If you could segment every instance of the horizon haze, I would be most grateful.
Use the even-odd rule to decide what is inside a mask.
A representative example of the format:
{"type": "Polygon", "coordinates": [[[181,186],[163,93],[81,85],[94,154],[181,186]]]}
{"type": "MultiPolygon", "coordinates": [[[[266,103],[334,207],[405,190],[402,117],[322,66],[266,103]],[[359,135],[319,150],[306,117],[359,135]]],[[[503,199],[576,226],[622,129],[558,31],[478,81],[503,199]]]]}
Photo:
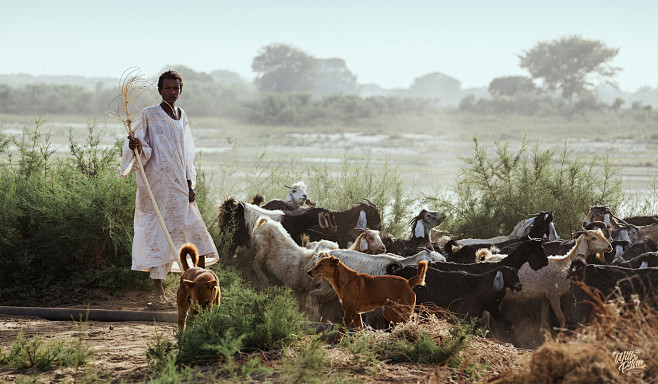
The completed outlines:
{"type": "Polygon", "coordinates": [[[168,65],[183,65],[201,73],[220,69],[236,72],[250,82],[254,77],[250,64],[261,48],[272,43],[290,44],[317,58],[342,58],[361,84],[376,84],[384,88],[408,88],[417,77],[434,72],[441,72],[460,81],[463,89],[487,87],[495,77],[529,74],[519,66],[518,56],[539,42],[572,35],[601,41],[611,48],[621,48],[611,65],[623,68],[613,79],[623,91],[634,91],[644,86],[658,87],[654,63],[658,62],[658,51],[654,37],[658,31],[654,18],[658,11],[658,2],[638,1],[624,3],[588,0],[576,2],[558,0],[546,5],[517,0],[499,2],[471,1],[456,2],[438,1],[337,1],[322,4],[289,0],[228,2],[204,1],[181,3],[170,1],[139,1],[92,2],[71,0],[42,3],[28,0],[21,2],[13,1],[4,5],[0,32],[6,37],[1,44],[4,60],[0,61],[0,74],[63,75],[118,78],[128,67],[138,67],[148,76],[155,76],[168,65]]]}

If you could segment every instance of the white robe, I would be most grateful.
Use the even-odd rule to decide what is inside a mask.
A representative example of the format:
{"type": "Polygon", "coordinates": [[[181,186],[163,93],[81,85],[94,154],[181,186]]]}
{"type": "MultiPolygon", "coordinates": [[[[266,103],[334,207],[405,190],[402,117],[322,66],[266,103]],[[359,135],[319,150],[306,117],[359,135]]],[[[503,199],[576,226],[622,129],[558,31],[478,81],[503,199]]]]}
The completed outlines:
{"type": "MultiPolygon", "coordinates": [[[[189,203],[188,179],[196,186],[196,172],[193,164],[196,151],[187,119],[183,110],[178,108],[181,116],[179,120],[171,119],[159,105],[144,108],[132,127],[138,127],[134,136],[140,139],[142,146],[141,160],[153,194],[168,231],[177,250],[186,242],[192,242],[197,248],[200,255],[206,255],[206,266],[218,262],[218,253],[199,211],[196,202],[189,203]]],[[[125,177],[136,171],[137,188],[134,221],[134,235],[132,251],[132,270],[143,271],[173,262],[172,271],[177,272],[181,271],[170,248],[149,197],[134,152],[130,150],[127,137],[123,149],[120,177],[125,177]]]]}

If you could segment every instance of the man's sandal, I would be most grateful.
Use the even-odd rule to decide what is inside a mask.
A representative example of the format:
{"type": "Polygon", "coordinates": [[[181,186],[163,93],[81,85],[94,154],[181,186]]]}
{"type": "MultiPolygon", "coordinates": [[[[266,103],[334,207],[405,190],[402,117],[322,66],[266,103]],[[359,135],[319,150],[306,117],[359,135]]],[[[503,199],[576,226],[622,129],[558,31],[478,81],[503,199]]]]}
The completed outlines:
{"type": "Polygon", "coordinates": [[[152,302],[147,303],[148,308],[152,310],[160,310],[175,309],[176,307],[175,303],[168,299],[164,296],[159,296],[161,297],[158,297],[152,302]]]}

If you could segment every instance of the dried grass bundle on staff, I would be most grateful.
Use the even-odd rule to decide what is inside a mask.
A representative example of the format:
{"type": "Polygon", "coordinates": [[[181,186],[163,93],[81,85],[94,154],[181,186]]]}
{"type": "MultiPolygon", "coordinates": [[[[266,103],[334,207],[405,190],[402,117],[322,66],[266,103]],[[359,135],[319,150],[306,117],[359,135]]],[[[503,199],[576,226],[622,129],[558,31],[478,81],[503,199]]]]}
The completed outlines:
{"type": "Polygon", "coordinates": [[[173,302],[165,296],[162,283],[169,271],[180,271],[180,262],[177,250],[185,243],[194,243],[199,251],[201,267],[217,261],[217,251],[196,204],[195,199],[196,172],[194,166],[195,148],[188,121],[184,111],[174,105],[182,91],[183,79],[176,71],[167,71],[160,75],[158,82],[158,92],[162,98],[161,103],[143,109],[135,119],[135,112],[140,99],[150,88],[136,70],[128,70],[122,77],[117,118],[122,121],[129,134],[124,143],[120,176],[125,177],[139,169],[136,175],[137,186],[133,244],[132,253],[133,259],[132,270],[148,271],[155,284],[155,300],[149,305],[154,309],[173,307],[173,302]]]}

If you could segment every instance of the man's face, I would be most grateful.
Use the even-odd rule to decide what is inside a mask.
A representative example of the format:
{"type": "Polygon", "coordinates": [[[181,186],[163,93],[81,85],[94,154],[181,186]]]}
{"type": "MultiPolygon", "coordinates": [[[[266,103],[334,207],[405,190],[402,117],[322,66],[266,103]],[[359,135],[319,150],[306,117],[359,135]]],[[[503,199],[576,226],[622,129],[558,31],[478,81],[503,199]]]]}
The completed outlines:
{"type": "Polygon", "coordinates": [[[180,81],[177,79],[163,79],[162,87],[161,88],[160,93],[164,101],[172,105],[176,102],[180,94],[180,81]]]}

